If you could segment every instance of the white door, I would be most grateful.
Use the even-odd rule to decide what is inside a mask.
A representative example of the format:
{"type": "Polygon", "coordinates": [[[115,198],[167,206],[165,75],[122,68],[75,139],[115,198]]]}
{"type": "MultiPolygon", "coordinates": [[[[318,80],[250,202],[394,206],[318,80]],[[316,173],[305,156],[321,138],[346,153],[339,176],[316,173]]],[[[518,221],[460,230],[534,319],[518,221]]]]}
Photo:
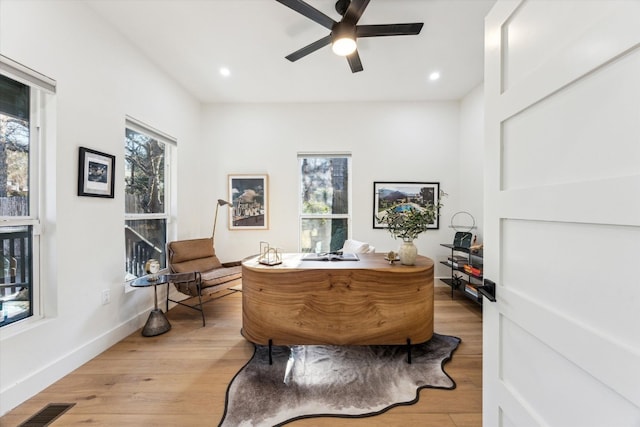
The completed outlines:
{"type": "Polygon", "coordinates": [[[499,1],[486,19],[485,86],[486,109],[485,162],[485,276],[497,284],[497,301],[484,303],[484,426],[518,426],[599,427],[640,426],[640,0],[559,0],[499,1]]]}

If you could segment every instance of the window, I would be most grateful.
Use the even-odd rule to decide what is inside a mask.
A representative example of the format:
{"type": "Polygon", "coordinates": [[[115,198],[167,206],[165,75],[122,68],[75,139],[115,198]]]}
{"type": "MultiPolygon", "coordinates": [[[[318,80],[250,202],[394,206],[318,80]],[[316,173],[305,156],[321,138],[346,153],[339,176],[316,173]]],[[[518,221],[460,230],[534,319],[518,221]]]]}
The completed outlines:
{"type": "Polygon", "coordinates": [[[300,185],[300,246],[301,252],[323,252],[340,250],[348,237],[351,218],[350,197],[351,182],[350,178],[351,160],[350,155],[340,154],[299,154],[300,185]]]}
{"type": "Polygon", "coordinates": [[[41,315],[40,304],[39,259],[39,193],[38,189],[39,175],[39,150],[43,137],[42,121],[46,96],[55,92],[55,82],[5,57],[0,55],[0,304],[0,328],[27,318],[41,315]]]}
{"type": "Polygon", "coordinates": [[[167,228],[169,216],[168,199],[168,169],[171,147],[175,144],[175,140],[128,117],[126,124],[125,135],[125,260],[126,280],[131,280],[145,274],[144,265],[148,259],[157,259],[162,267],[166,267],[166,258],[165,249],[167,241],[167,228]]]}

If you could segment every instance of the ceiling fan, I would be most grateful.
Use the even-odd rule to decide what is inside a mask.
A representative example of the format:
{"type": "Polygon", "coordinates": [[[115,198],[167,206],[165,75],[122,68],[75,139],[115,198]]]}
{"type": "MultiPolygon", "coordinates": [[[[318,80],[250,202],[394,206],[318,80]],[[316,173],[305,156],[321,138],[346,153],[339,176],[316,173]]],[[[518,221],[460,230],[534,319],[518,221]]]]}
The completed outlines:
{"type": "Polygon", "coordinates": [[[333,52],[341,56],[345,56],[353,73],[362,71],[363,67],[357,50],[356,39],[362,37],[371,37],[405,35],[416,35],[420,33],[424,23],[387,24],[375,25],[356,25],[371,0],[338,0],[335,5],[336,10],[342,17],[339,23],[302,0],[275,0],[330,30],[330,34],[286,56],[289,61],[294,62],[327,45],[332,44],[333,52]]]}

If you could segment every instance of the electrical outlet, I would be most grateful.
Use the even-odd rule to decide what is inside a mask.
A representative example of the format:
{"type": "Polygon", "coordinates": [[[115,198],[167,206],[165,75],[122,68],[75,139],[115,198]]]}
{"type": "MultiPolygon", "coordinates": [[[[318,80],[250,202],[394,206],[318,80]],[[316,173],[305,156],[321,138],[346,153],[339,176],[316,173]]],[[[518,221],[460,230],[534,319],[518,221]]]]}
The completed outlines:
{"type": "Polygon", "coordinates": [[[108,289],[106,289],[102,291],[101,298],[102,305],[105,305],[110,303],[110,290],[108,289]]]}

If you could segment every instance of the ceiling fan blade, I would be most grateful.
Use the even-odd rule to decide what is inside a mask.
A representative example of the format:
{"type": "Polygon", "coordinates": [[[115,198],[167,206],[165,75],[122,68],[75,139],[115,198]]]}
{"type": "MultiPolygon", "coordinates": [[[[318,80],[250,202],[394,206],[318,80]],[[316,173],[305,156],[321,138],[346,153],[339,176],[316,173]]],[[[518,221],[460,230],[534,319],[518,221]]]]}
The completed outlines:
{"type": "Polygon", "coordinates": [[[333,19],[301,0],[275,0],[319,24],[330,30],[337,23],[333,19]]]}
{"type": "Polygon", "coordinates": [[[315,51],[331,43],[331,35],[328,35],[296,51],[285,57],[287,59],[292,62],[294,62],[315,51]]]}
{"type": "Polygon", "coordinates": [[[364,11],[368,5],[370,0],[352,0],[344,15],[342,21],[349,22],[355,24],[358,22],[364,11]]]}
{"type": "Polygon", "coordinates": [[[354,51],[354,52],[346,57],[352,72],[353,73],[363,71],[363,67],[357,50],[354,51]]]}
{"type": "Polygon", "coordinates": [[[419,34],[424,24],[422,23],[407,23],[405,24],[393,24],[371,25],[360,25],[356,27],[356,36],[360,37],[395,36],[400,35],[415,35],[419,34]]]}

